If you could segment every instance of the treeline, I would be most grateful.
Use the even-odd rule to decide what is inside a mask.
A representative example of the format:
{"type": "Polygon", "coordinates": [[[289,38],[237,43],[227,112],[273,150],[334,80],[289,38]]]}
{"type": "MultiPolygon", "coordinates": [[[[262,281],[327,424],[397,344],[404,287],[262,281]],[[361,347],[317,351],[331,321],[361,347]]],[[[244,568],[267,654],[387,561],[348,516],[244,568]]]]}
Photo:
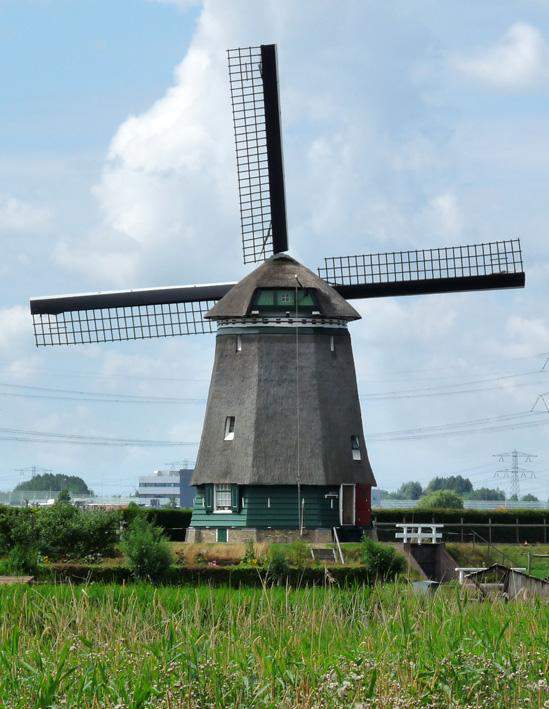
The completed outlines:
{"type": "MultiPolygon", "coordinates": [[[[433,507],[432,503],[439,499],[443,499],[455,503],[448,506],[456,508],[460,507],[459,500],[473,500],[506,501],[505,493],[498,488],[482,487],[475,489],[471,480],[460,475],[454,475],[446,477],[434,477],[424,489],[419,481],[410,481],[403,483],[396,492],[391,492],[380,490],[383,499],[391,499],[422,500],[428,498],[425,502],[425,507],[433,507]],[[452,493],[452,495],[445,495],[441,493],[452,493]]],[[[536,496],[529,494],[521,496],[520,501],[539,501],[536,496]]],[[[518,501],[517,495],[509,499],[518,501]]]]}
{"type": "Polygon", "coordinates": [[[30,480],[19,483],[14,489],[14,491],[21,492],[52,492],[52,494],[58,493],[62,491],[67,491],[72,494],[93,495],[93,491],[89,489],[86,483],[81,477],[72,475],[48,473],[34,475],[30,480]]]}

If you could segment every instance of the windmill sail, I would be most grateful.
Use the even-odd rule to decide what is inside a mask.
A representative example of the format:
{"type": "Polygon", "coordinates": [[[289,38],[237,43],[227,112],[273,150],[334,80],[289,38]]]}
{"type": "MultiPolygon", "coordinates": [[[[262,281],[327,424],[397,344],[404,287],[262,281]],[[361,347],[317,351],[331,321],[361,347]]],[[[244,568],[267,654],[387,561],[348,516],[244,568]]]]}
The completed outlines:
{"type": "Polygon", "coordinates": [[[323,267],[318,269],[319,275],[331,285],[346,299],[410,295],[523,287],[525,283],[520,243],[518,239],[502,241],[431,249],[426,249],[325,258],[323,267]]]}
{"type": "Polygon", "coordinates": [[[276,54],[275,44],[228,50],[228,63],[236,152],[243,252],[244,263],[260,262],[272,255],[288,249],[282,150],[276,54]]]}
{"type": "Polygon", "coordinates": [[[203,317],[232,287],[233,283],[157,288],[87,294],[58,296],[31,299],[30,304],[33,321],[35,341],[37,346],[65,345],[143,339],[215,332],[215,325],[203,317]]]}

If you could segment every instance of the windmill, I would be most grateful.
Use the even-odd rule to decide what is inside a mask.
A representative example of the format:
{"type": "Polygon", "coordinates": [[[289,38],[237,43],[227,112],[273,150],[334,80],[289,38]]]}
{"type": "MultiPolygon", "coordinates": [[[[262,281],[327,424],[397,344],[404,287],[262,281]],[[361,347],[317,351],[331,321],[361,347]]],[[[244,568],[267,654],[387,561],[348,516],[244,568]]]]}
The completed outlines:
{"type": "Polygon", "coordinates": [[[521,287],[526,283],[518,239],[443,248],[329,257],[316,274],[286,254],[288,247],[276,53],[274,44],[227,51],[236,152],[243,255],[245,263],[261,264],[239,282],[180,286],[31,299],[36,346],[65,345],[188,335],[217,331],[215,357],[201,440],[193,480],[196,490],[189,539],[199,541],[232,541],[294,538],[298,534],[313,540],[330,540],[332,529],[360,530],[370,523],[370,493],[375,482],[366,451],[348,323],[361,317],[348,300],[367,298],[521,287]]]}

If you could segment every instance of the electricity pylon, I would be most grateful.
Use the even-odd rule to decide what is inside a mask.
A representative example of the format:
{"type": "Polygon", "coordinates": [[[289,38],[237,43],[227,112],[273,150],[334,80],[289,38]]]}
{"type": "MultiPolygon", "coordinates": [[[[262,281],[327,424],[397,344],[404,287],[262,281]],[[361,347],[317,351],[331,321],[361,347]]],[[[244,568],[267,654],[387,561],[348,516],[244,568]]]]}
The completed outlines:
{"type": "Polygon", "coordinates": [[[508,468],[500,469],[495,472],[494,477],[497,479],[505,478],[510,480],[510,497],[516,496],[519,500],[520,490],[520,479],[535,479],[535,472],[525,469],[519,466],[520,461],[529,462],[536,458],[536,455],[517,451],[515,448],[513,451],[497,454],[493,456],[498,458],[501,463],[506,459],[511,457],[511,466],[508,468]]]}

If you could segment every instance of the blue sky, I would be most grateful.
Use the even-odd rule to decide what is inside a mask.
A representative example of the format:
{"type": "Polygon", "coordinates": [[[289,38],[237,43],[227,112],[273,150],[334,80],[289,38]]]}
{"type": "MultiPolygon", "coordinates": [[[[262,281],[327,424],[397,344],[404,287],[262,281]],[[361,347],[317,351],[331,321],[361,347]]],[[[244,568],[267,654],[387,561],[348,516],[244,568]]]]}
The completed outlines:
{"type": "MultiPolygon", "coordinates": [[[[291,253],[310,267],[319,266],[323,256],[487,241],[521,236],[529,283],[525,291],[424,297],[358,303],[363,319],[352,327],[366,438],[379,485],[392,488],[411,478],[425,482],[438,473],[469,472],[478,485],[493,485],[497,461],[491,454],[516,447],[537,454],[537,478],[522,487],[547,497],[547,427],[519,429],[455,435],[402,441],[376,434],[527,412],[538,394],[549,389],[549,368],[538,374],[549,346],[547,234],[549,225],[549,4],[542,0],[475,2],[367,2],[211,0],[204,2],[0,0],[0,428],[198,442],[214,342],[204,337],[64,350],[34,350],[27,307],[30,295],[231,280],[247,272],[241,263],[231,120],[224,49],[269,41],[278,43],[291,253]],[[111,403],[37,398],[40,386],[68,390],[199,399],[175,405],[111,403]]],[[[15,469],[33,464],[83,475],[97,491],[128,492],[138,477],[170,461],[195,457],[196,446],[167,449],[108,448],[12,441],[6,432],[0,435],[0,490],[19,480],[15,469]]]]}

